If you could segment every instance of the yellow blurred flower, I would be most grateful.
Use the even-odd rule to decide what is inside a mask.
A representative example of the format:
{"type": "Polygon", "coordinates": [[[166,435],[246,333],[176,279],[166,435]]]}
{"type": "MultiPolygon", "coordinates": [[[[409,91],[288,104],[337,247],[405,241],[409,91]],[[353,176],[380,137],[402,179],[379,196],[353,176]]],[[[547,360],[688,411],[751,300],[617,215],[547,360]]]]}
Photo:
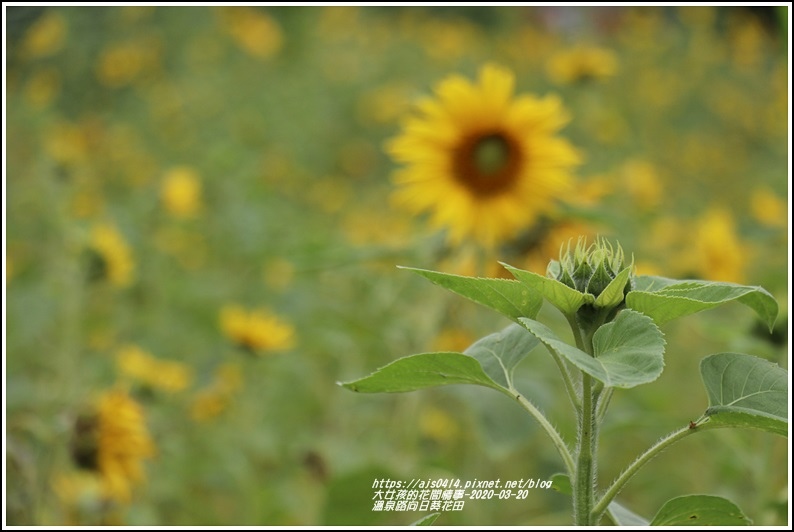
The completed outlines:
{"type": "Polygon", "coordinates": [[[61,122],[55,124],[49,128],[46,133],[45,146],[47,153],[56,161],[61,164],[68,165],[81,163],[87,161],[91,150],[90,136],[87,132],[86,128],[77,124],[66,122],[61,122]]]}
{"type": "Polygon", "coordinates": [[[26,101],[33,107],[38,109],[42,109],[46,107],[52,102],[59,92],[61,84],[61,77],[59,71],[55,68],[51,67],[47,67],[36,71],[28,80],[26,84],[24,93],[26,101]]]}
{"type": "Polygon", "coordinates": [[[202,207],[202,188],[200,179],[195,170],[186,166],[180,166],[169,169],[165,174],[160,192],[161,198],[167,211],[172,215],[178,218],[190,218],[199,213],[202,207]]]}
{"type": "Polygon", "coordinates": [[[459,438],[461,429],[456,421],[449,413],[444,410],[430,406],[421,411],[419,418],[419,428],[423,435],[428,438],[442,444],[453,442],[459,438]]]}
{"type": "Polygon", "coordinates": [[[692,265],[699,274],[705,278],[710,280],[741,283],[744,278],[745,265],[748,261],[747,250],[742,244],[736,231],[734,218],[727,210],[719,208],[712,208],[701,216],[696,222],[694,230],[692,246],[687,246],[691,251],[692,265]]]}
{"type": "Polygon", "coordinates": [[[90,240],[90,248],[96,252],[99,263],[99,275],[109,280],[111,284],[120,287],[130,286],[134,278],[135,266],[131,251],[120,232],[112,225],[108,223],[102,223],[94,226],[91,231],[90,240]]]}
{"type": "Polygon", "coordinates": [[[158,65],[160,54],[160,43],[154,40],[131,41],[114,43],[103,49],[97,61],[95,69],[96,75],[100,83],[109,88],[119,88],[130,84],[147,72],[153,70],[158,65]]]}
{"type": "Polygon", "coordinates": [[[771,227],[777,227],[784,228],[788,226],[788,222],[787,203],[776,195],[773,191],[765,187],[763,188],[756,188],[751,195],[750,204],[750,209],[754,218],[762,224],[771,227]]]}
{"type": "Polygon", "coordinates": [[[50,9],[40,16],[30,27],[25,34],[21,46],[21,50],[23,55],[29,58],[38,58],[53,55],[60,51],[62,48],[67,36],[67,25],[65,19],[60,13],[54,12],[50,9]]]}
{"type": "Polygon", "coordinates": [[[540,100],[527,94],[513,98],[514,75],[508,70],[489,64],[481,69],[479,83],[474,84],[457,75],[450,76],[436,87],[437,98],[422,99],[417,106],[421,116],[405,120],[402,133],[388,144],[388,150],[397,162],[408,165],[395,173],[394,180],[397,187],[394,196],[396,203],[414,213],[431,212],[431,225],[438,228],[447,228],[450,241],[456,244],[469,239],[489,248],[516,235],[520,230],[529,226],[542,214],[553,210],[555,201],[570,191],[570,170],[579,163],[579,155],[568,142],[554,135],[568,120],[560,100],[552,95],[540,100]]]}
{"type": "Polygon", "coordinates": [[[254,353],[260,353],[264,351],[274,351],[290,349],[294,344],[294,330],[292,326],[265,309],[258,309],[249,311],[239,305],[227,305],[222,308],[220,314],[220,323],[222,331],[235,344],[254,353]]]}
{"type": "Polygon", "coordinates": [[[97,405],[98,417],[98,451],[97,464],[109,492],[117,500],[125,502],[130,500],[132,487],[144,481],[143,460],[152,457],[155,452],[155,447],[147,429],[142,408],[126,393],[119,391],[109,391],[100,397],[97,405]]]}
{"type": "Polygon", "coordinates": [[[119,370],[122,375],[150,388],[167,392],[177,392],[186,389],[192,381],[192,369],[184,363],[157,359],[136,345],[128,345],[117,350],[116,359],[119,370]]]}
{"type": "Polygon", "coordinates": [[[215,418],[228,408],[234,394],[242,387],[243,381],[242,371],[237,364],[227,363],[216,368],[214,380],[210,385],[195,395],[191,407],[191,417],[197,421],[205,421],[215,418]]]}
{"type": "Polygon", "coordinates": [[[279,52],[282,46],[283,36],[281,28],[275,20],[262,9],[245,7],[221,7],[220,14],[224,28],[240,48],[252,56],[261,59],[269,59],[279,52]]]}
{"type": "MultiPolygon", "coordinates": [[[[72,456],[77,466],[86,471],[97,475],[101,485],[101,494],[111,500],[122,503],[128,503],[131,499],[133,487],[144,481],[143,461],[155,454],[155,447],[147,429],[142,408],[125,392],[118,390],[111,390],[101,394],[88,412],[79,416],[76,422],[71,445],[72,456]]],[[[82,488],[64,481],[58,489],[63,493],[64,498],[68,499],[70,490],[79,492],[82,488]]]]}
{"type": "Polygon", "coordinates": [[[582,46],[577,47],[555,53],[548,61],[546,67],[549,78],[555,83],[563,85],[586,82],[592,80],[599,81],[613,76],[617,73],[618,63],[616,55],[609,50],[596,47],[582,46]]]}
{"type": "Polygon", "coordinates": [[[58,524],[68,526],[93,525],[105,525],[120,524],[108,522],[107,510],[108,502],[112,500],[102,479],[101,475],[95,472],[84,470],[73,470],[55,475],[51,481],[51,487],[64,510],[64,522],[58,524]]]}
{"type": "Polygon", "coordinates": [[[662,189],[657,171],[651,163],[641,160],[630,160],[624,164],[621,170],[623,180],[622,189],[627,191],[635,206],[643,210],[650,210],[658,206],[662,195],[662,189]]]}
{"type": "Polygon", "coordinates": [[[597,228],[582,221],[572,219],[568,220],[551,220],[547,229],[540,232],[536,239],[530,245],[526,252],[525,269],[545,276],[549,261],[559,259],[561,247],[564,243],[584,237],[589,240],[594,239],[598,232],[597,228]]]}
{"type": "Polygon", "coordinates": [[[438,352],[463,352],[476,341],[470,332],[464,329],[454,328],[445,328],[437,336],[432,345],[432,350],[438,352]]]}

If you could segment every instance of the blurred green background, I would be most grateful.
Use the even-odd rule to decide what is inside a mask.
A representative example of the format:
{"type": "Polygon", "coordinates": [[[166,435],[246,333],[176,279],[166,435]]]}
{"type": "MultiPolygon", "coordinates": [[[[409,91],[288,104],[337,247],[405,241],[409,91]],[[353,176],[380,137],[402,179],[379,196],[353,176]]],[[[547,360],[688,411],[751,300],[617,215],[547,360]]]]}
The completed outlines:
{"type": "MultiPolygon", "coordinates": [[[[602,435],[599,473],[603,485],[657,438],[699,416],[707,404],[697,368],[701,357],[719,351],[748,352],[788,367],[788,72],[786,8],[629,7],[126,7],[6,7],[6,165],[6,410],[7,522],[12,525],[111,524],[148,525],[399,525],[417,520],[419,512],[372,512],[372,483],[376,478],[544,479],[563,469],[550,443],[520,408],[489,390],[457,386],[399,395],[358,395],[336,386],[410,353],[464,348],[476,338],[507,325],[507,321],[394,266],[399,264],[469,274],[466,252],[450,248],[424,222],[392,207],[389,177],[395,166],[382,150],[415,100],[452,72],[472,78],[486,61],[515,71],[517,92],[560,95],[573,120],[562,132],[586,157],[562,213],[501,249],[497,259],[541,272],[565,239],[582,233],[618,239],[643,273],[761,284],[779,299],[783,313],[772,336],[739,304],[667,324],[666,371],[651,385],[615,393],[602,435]],[[125,388],[143,408],[156,451],[130,502],[98,507],[80,487],[58,489],[76,469],[70,451],[76,419],[98,392],[125,388]],[[229,305],[266,309],[291,331],[291,340],[275,351],[243,349],[219,316],[229,305]]],[[[647,519],[672,496],[704,492],[731,498],[759,525],[786,524],[789,486],[786,439],[762,433],[717,431],[686,440],[644,468],[619,499],[647,519]]],[[[437,525],[564,525],[572,522],[569,498],[550,490],[533,490],[526,501],[467,501],[463,511],[442,514],[437,525]]],[[[571,441],[576,427],[553,362],[539,350],[518,368],[523,387],[571,441]]],[[[563,322],[547,307],[540,316],[561,327],[563,322]]]]}

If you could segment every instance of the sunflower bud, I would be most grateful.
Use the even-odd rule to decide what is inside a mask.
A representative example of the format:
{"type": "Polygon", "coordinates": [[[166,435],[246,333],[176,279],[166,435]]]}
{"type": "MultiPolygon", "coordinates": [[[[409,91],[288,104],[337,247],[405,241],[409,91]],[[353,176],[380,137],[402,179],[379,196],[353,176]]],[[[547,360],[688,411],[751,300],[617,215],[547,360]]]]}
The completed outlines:
{"type": "Polygon", "coordinates": [[[567,247],[561,248],[560,261],[551,261],[547,271],[547,276],[554,279],[579,292],[591,295],[593,303],[584,304],[577,313],[581,322],[591,322],[594,317],[606,309],[611,311],[604,321],[610,321],[622,306],[626,295],[632,289],[632,278],[629,272],[621,274],[626,268],[624,252],[619,244],[615,247],[604,239],[598,239],[588,246],[585,239],[580,238],[572,250],[570,240],[567,247]],[[613,286],[608,290],[613,281],[613,286]]]}

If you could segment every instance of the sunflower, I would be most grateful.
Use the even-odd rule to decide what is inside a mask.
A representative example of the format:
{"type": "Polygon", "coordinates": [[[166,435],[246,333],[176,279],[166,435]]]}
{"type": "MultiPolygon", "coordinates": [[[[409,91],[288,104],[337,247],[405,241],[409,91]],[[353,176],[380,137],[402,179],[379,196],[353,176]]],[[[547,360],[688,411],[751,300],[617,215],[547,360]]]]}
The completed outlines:
{"type": "Polygon", "coordinates": [[[102,394],[89,412],[83,413],[77,418],[71,444],[72,457],[76,465],[87,472],[95,474],[100,484],[103,497],[117,502],[126,503],[130,501],[133,486],[142,482],[144,477],[143,460],[152,456],[156,449],[147,429],[142,408],[126,392],[114,390],[102,394]]]}
{"type": "Polygon", "coordinates": [[[387,149],[394,159],[406,166],[395,173],[395,202],[416,214],[430,212],[432,226],[447,229],[450,242],[456,244],[469,239],[489,248],[514,236],[553,208],[554,200],[561,198],[570,188],[572,168],[580,162],[579,156],[569,142],[554,135],[569,119],[558,97],[550,96],[541,99],[528,95],[513,96],[514,76],[507,70],[490,64],[481,68],[478,85],[456,75],[450,76],[438,85],[435,98],[425,98],[418,103],[419,114],[406,120],[401,134],[389,142],[387,149]]]}
{"type": "Polygon", "coordinates": [[[295,332],[292,326],[266,309],[257,309],[249,311],[239,305],[226,305],[220,311],[220,326],[225,335],[236,345],[252,353],[260,354],[264,351],[274,351],[290,349],[295,345],[295,332]]]}

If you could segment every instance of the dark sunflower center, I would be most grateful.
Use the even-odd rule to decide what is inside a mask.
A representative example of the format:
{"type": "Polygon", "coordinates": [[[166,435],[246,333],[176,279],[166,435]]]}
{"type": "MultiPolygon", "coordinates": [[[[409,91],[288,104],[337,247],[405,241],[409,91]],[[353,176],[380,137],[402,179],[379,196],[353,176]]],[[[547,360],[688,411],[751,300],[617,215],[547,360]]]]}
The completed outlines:
{"type": "Polygon", "coordinates": [[[497,173],[507,164],[510,154],[510,150],[509,146],[503,137],[498,135],[491,135],[478,141],[474,148],[473,155],[475,165],[480,174],[485,175],[492,175],[497,173]]]}
{"type": "Polygon", "coordinates": [[[465,138],[454,153],[453,169],[456,180],[475,194],[481,196],[486,196],[498,193],[510,187],[517,177],[520,160],[519,148],[511,138],[501,133],[490,133],[483,135],[475,135],[465,138]]]}

